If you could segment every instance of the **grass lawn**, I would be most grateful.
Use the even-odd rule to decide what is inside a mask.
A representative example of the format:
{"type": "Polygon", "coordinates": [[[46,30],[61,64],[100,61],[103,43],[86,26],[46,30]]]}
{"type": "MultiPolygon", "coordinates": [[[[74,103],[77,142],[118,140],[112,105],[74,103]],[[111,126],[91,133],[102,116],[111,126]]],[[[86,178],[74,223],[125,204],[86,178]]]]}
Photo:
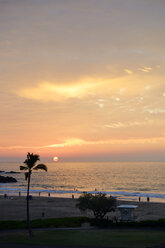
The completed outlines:
{"type": "Polygon", "coordinates": [[[29,238],[27,233],[19,233],[15,232],[11,234],[12,233],[0,233],[0,243],[13,243],[20,244],[53,245],[75,245],[102,246],[114,246],[137,248],[143,248],[148,246],[152,246],[161,244],[165,244],[165,231],[137,230],[79,230],[55,230],[50,231],[34,231],[34,237],[29,238]]]}

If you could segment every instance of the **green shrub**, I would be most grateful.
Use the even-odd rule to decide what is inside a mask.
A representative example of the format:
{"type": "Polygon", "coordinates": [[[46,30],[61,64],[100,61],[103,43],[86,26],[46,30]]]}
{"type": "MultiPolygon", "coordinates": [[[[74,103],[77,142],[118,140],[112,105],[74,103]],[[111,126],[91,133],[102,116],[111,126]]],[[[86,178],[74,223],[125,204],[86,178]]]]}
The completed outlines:
{"type": "Polygon", "coordinates": [[[97,226],[103,228],[111,228],[109,227],[117,228],[121,228],[123,227],[130,228],[128,227],[133,228],[150,227],[160,227],[165,228],[165,219],[153,220],[146,220],[138,222],[132,221],[134,222],[120,222],[114,223],[110,220],[102,219],[103,220],[91,219],[90,222],[92,226],[97,226]]]}
{"type": "Polygon", "coordinates": [[[111,196],[107,197],[106,194],[99,193],[92,195],[94,194],[88,193],[84,193],[78,198],[78,202],[76,206],[77,207],[82,211],[91,210],[93,213],[96,219],[103,219],[105,215],[109,212],[114,211],[116,207],[116,200],[115,198],[111,196]]]}
{"type": "MultiPolygon", "coordinates": [[[[90,220],[90,219],[86,217],[65,217],[65,218],[47,219],[42,220],[40,219],[31,220],[31,227],[34,228],[38,228],[55,227],[59,228],[66,227],[80,227],[82,223],[91,221],[90,220]]],[[[0,221],[0,230],[11,229],[19,229],[26,228],[27,226],[26,221],[0,221]]]]}
{"type": "MultiPolygon", "coordinates": [[[[84,217],[64,217],[66,218],[47,219],[43,220],[39,219],[32,220],[31,223],[32,228],[54,228],[75,227],[80,227],[83,223],[87,222],[91,224],[91,226],[96,226],[102,228],[112,228],[110,227],[117,228],[135,228],[152,227],[165,228],[165,219],[153,220],[146,220],[138,222],[120,222],[114,223],[110,220],[104,219],[99,219],[84,217]]],[[[15,229],[23,229],[27,228],[27,224],[24,220],[22,221],[0,221],[0,230],[15,229]]]]}

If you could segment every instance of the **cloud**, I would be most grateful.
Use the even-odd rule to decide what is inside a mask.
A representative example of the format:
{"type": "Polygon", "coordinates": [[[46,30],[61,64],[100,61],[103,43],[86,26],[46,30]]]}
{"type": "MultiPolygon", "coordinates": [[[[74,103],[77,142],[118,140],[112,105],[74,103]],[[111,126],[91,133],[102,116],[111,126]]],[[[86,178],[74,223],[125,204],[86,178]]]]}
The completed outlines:
{"type": "Polygon", "coordinates": [[[153,69],[150,67],[140,67],[142,68],[138,68],[138,70],[144,72],[148,73],[153,69]]]}
{"type": "MultiPolygon", "coordinates": [[[[140,126],[151,125],[155,122],[152,120],[148,120],[146,121],[142,121],[138,122],[140,121],[128,122],[123,123],[125,122],[116,122],[104,125],[104,127],[109,128],[114,128],[112,129],[120,128],[124,128],[131,127],[140,126]]],[[[131,112],[131,109],[130,110],[131,112]]]]}
{"type": "Polygon", "coordinates": [[[71,139],[66,139],[63,143],[59,144],[54,144],[45,146],[42,148],[49,148],[58,147],[62,147],[77,146],[81,146],[87,143],[89,143],[85,141],[85,140],[77,138],[69,138],[71,139]]]}
{"type": "Polygon", "coordinates": [[[145,109],[144,112],[147,112],[151,114],[164,114],[165,113],[165,109],[157,108],[153,109],[145,109]]]}
{"type": "Polygon", "coordinates": [[[129,69],[124,69],[125,72],[130,75],[131,74],[133,74],[133,71],[129,69]]]}
{"type": "Polygon", "coordinates": [[[72,84],[62,84],[60,85],[56,83],[44,82],[34,87],[29,87],[21,89],[16,92],[18,96],[30,99],[42,101],[60,101],[65,100],[71,98],[82,98],[88,96],[91,92],[92,94],[93,89],[97,87],[98,83],[93,82],[90,78],[86,78],[79,82],[72,84]]]}
{"type": "Polygon", "coordinates": [[[163,142],[165,142],[165,137],[163,136],[155,136],[157,137],[141,138],[136,138],[120,139],[116,139],[98,140],[88,140],[77,138],[70,138],[61,143],[56,144],[58,143],[42,146],[10,146],[6,147],[1,146],[0,149],[1,150],[14,150],[33,149],[33,150],[40,149],[46,149],[59,148],[61,149],[67,147],[85,146],[96,145],[111,145],[120,144],[118,145],[127,144],[155,144],[163,142]]]}
{"type": "Polygon", "coordinates": [[[150,84],[149,86],[148,84],[145,88],[145,90],[150,90],[151,88],[150,84]]]}
{"type": "MultiPolygon", "coordinates": [[[[64,82],[50,82],[48,81],[42,82],[34,86],[29,86],[31,87],[26,86],[20,89],[18,89],[14,92],[19,96],[27,99],[31,99],[39,101],[63,101],[68,99],[75,98],[80,99],[94,96],[101,97],[107,97],[111,96],[114,100],[119,102],[121,100],[119,96],[123,95],[128,96],[134,96],[140,94],[144,92],[144,87],[146,87],[146,83],[141,81],[141,78],[136,77],[133,73],[132,75],[127,75],[121,76],[114,78],[110,78],[105,76],[103,77],[90,77],[82,78],[76,81],[76,80],[68,83],[64,82]]],[[[103,108],[103,102],[101,106],[103,108]]]]}

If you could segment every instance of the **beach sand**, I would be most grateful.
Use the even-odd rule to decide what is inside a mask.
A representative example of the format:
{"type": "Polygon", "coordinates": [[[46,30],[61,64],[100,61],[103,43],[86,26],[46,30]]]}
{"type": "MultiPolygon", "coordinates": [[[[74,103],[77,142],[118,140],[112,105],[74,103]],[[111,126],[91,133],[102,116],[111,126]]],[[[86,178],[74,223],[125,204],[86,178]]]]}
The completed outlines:
{"type": "MultiPolygon", "coordinates": [[[[77,200],[75,199],[64,198],[44,197],[34,197],[30,202],[30,215],[31,219],[36,219],[41,218],[43,211],[46,219],[47,218],[69,217],[74,216],[84,216],[93,217],[93,215],[90,211],[83,213],[76,207],[77,200]]],[[[26,219],[26,198],[23,196],[20,197],[16,196],[5,198],[2,196],[0,196],[0,220],[22,220],[26,219]]],[[[124,204],[131,204],[139,206],[134,210],[134,215],[137,220],[157,220],[161,218],[165,218],[165,203],[141,202],[117,201],[117,205],[124,204]]],[[[110,219],[116,216],[120,220],[120,213],[118,209],[114,213],[110,213],[107,215],[110,219]]]]}

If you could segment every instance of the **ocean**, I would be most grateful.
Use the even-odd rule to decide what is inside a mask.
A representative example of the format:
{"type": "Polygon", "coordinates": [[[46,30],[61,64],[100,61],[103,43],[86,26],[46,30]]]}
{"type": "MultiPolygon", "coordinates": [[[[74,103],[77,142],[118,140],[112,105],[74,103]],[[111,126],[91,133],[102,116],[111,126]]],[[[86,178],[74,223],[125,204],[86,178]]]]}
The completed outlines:
{"type": "MultiPolygon", "coordinates": [[[[92,192],[90,193],[102,192],[108,195],[112,195],[124,200],[133,200],[138,201],[139,197],[141,197],[141,201],[146,201],[146,197],[150,197],[150,201],[159,202],[165,202],[165,162],[91,162],[76,162],[70,163],[55,162],[53,163],[45,163],[48,168],[48,172],[40,171],[33,171],[31,179],[31,194],[34,195],[48,196],[65,197],[72,197],[72,194],[76,198],[84,192],[92,192]]],[[[11,176],[17,178],[17,183],[4,184],[0,184],[0,194],[18,195],[20,191],[22,195],[26,195],[27,182],[25,181],[24,172],[14,174],[8,173],[11,171],[20,172],[19,167],[20,163],[0,163],[0,170],[6,172],[0,173],[0,175],[7,176],[11,176]]]]}

